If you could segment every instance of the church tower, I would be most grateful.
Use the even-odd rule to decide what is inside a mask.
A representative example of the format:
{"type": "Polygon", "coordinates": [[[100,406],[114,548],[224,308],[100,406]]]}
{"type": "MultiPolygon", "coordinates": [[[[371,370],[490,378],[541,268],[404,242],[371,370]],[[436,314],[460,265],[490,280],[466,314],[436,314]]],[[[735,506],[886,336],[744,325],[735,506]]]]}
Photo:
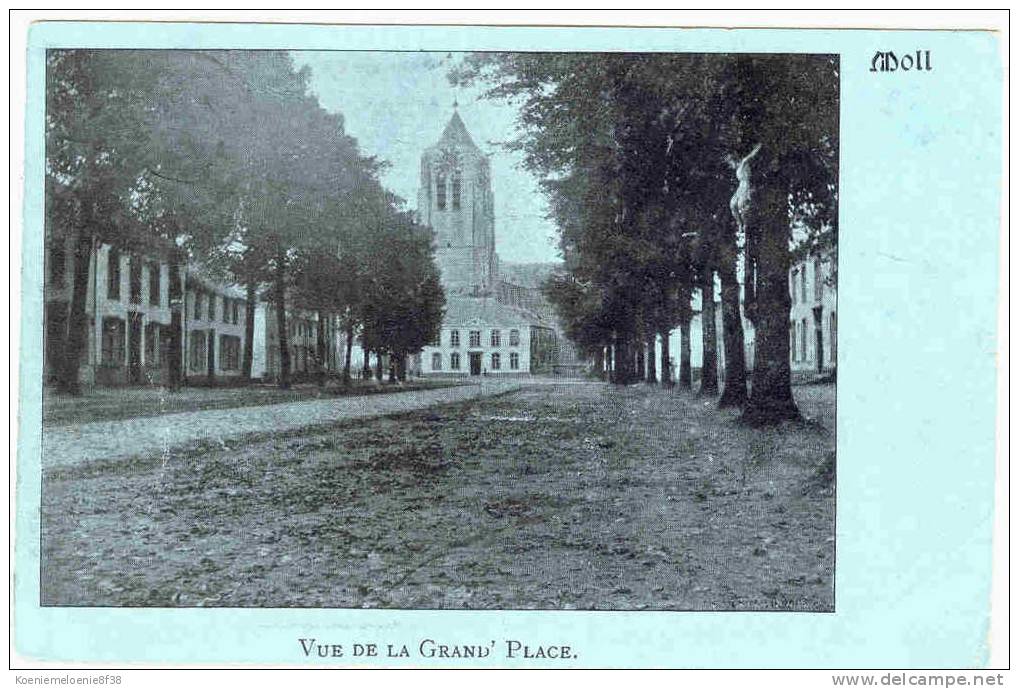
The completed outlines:
{"type": "Polygon", "coordinates": [[[494,220],[494,205],[491,187],[489,160],[474,143],[458,113],[455,109],[438,142],[424,151],[421,160],[421,173],[418,197],[418,213],[422,222],[432,227],[436,234],[436,259],[441,272],[442,283],[447,295],[483,296],[493,292],[497,282],[498,260],[495,251],[494,220]]]}

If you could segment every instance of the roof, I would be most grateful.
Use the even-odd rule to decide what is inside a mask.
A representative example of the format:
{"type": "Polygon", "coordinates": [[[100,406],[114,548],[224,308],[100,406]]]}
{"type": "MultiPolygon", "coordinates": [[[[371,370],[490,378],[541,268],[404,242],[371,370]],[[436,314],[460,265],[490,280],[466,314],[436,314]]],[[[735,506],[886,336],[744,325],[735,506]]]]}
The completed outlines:
{"type": "Polygon", "coordinates": [[[492,297],[457,297],[447,297],[446,312],[443,320],[445,325],[460,325],[511,326],[530,325],[551,328],[551,324],[539,316],[526,310],[501,303],[492,297]]]}
{"type": "Polygon", "coordinates": [[[473,141],[467,129],[458,112],[454,110],[454,112],[446,126],[439,141],[439,146],[442,147],[453,145],[477,150],[477,146],[473,141]]]}
{"type": "Polygon", "coordinates": [[[187,283],[188,288],[199,285],[208,290],[230,298],[241,299],[246,299],[246,291],[239,286],[232,284],[227,284],[213,276],[210,271],[200,264],[193,261],[188,263],[187,268],[187,283]]]}

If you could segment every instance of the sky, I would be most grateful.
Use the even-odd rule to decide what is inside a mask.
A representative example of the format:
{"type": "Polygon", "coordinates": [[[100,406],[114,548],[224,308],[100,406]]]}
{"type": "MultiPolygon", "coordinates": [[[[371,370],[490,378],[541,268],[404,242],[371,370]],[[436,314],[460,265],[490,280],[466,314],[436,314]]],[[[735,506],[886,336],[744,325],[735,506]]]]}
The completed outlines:
{"type": "Polygon", "coordinates": [[[506,150],[498,144],[516,137],[516,108],[502,101],[479,100],[480,88],[453,88],[446,77],[448,69],[462,54],[427,52],[293,52],[297,67],[307,65],[311,70],[310,87],[326,110],[343,114],[347,133],[357,139],[363,154],[376,156],[392,164],[383,176],[384,185],[407,201],[409,209],[416,208],[422,150],[437,142],[453,111],[454,101],[475,143],[490,157],[495,208],[496,248],[502,262],[543,262],[559,260],[554,223],[545,218],[546,204],[534,177],[522,167],[522,155],[506,150]]]}

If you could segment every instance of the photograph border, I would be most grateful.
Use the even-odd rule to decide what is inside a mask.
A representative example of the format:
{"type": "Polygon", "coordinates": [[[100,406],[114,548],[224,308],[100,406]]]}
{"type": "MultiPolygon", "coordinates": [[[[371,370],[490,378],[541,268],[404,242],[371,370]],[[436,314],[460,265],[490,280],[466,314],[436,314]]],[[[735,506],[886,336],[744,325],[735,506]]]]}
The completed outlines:
{"type": "MultiPolygon", "coordinates": [[[[857,38],[869,32],[864,31],[816,29],[812,30],[798,30],[794,31],[773,29],[752,29],[733,31],[726,31],[718,29],[691,29],[671,30],[667,29],[663,31],[672,34],[672,38],[690,39],[692,34],[701,34],[700,39],[705,34],[713,34],[712,40],[721,43],[755,43],[760,44],[763,37],[765,44],[772,40],[780,42],[790,40],[795,43],[810,44],[819,41],[827,41],[831,45],[838,45],[842,47],[839,53],[844,56],[849,48],[845,47],[847,43],[852,43],[852,38],[857,38]],[[833,40],[832,34],[838,35],[838,40],[833,40]],[[763,34],[769,34],[769,38],[764,38],[763,34]],[[803,34],[810,34],[809,37],[803,34]]],[[[954,34],[958,41],[955,45],[950,45],[950,41],[943,40],[952,32],[936,34],[928,32],[923,38],[929,43],[933,43],[940,52],[947,53],[958,60],[958,64],[962,64],[975,69],[986,69],[986,64],[977,63],[975,57],[990,57],[994,63],[992,67],[990,76],[995,77],[1000,80],[1001,74],[1001,67],[998,50],[993,36],[976,32],[969,34],[954,34]]],[[[41,285],[41,280],[37,283],[30,282],[32,270],[31,261],[25,260],[23,273],[24,287],[23,291],[22,332],[23,343],[21,352],[22,360],[22,368],[21,407],[23,420],[31,418],[35,392],[26,381],[30,380],[35,366],[27,352],[26,344],[32,344],[31,330],[34,325],[26,314],[31,313],[32,306],[42,306],[36,301],[39,295],[35,294],[33,289],[36,284],[41,285]]],[[[899,658],[908,657],[913,661],[926,662],[932,662],[932,666],[939,666],[943,664],[953,665],[962,658],[959,647],[950,644],[946,646],[944,643],[930,644],[921,649],[916,647],[915,644],[908,644],[904,647],[900,644],[893,643],[889,650],[895,650],[900,652],[899,658]],[[936,654],[931,649],[936,646],[939,650],[936,654]],[[901,655],[902,650],[906,652],[905,656],[901,655]]],[[[963,652],[977,654],[973,656],[966,656],[979,663],[980,656],[986,658],[987,649],[985,644],[980,641],[981,635],[979,630],[986,626],[986,616],[980,621],[969,618],[965,618],[962,625],[966,629],[960,629],[958,625],[949,631],[941,627],[942,636],[936,641],[948,641],[950,636],[952,640],[968,639],[967,647],[963,652]],[[970,626],[973,622],[977,622],[976,627],[970,626]],[[971,644],[977,642],[975,647],[971,644]]],[[[870,261],[870,266],[874,266],[874,256],[861,256],[861,255],[840,251],[840,283],[838,287],[838,298],[840,302],[840,311],[843,298],[847,296],[846,289],[852,290],[848,293],[855,298],[848,303],[859,306],[859,294],[856,290],[863,289],[858,282],[847,282],[846,277],[855,274],[853,271],[862,268],[866,269],[870,261]],[[849,265],[841,266],[845,261],[849,265]]],[[[851,329],[852,323],[847,324],[845,314],[840,314],[840,323],[843,327],[840,334],[839,361],[841,367],[839,386],[850,385],[850,392],[860,394],[852,382],[847,383],[847,379],[846,374],[846,367],[852,373],[860,368],[852,365],[853,358],[846,359],[846,351],[853,344],[859,344],[862,335],[856,331],[851,329]],[[842,365],[845,360],[846,366],[842,365]],[[851,337],[844,337],[851,334],[851,337]]],[[[838,658],[846,659],[855,657],[850,663],[859,663],[865,666],[877,666],[887,662],[882,654],[873,654],[875,650],[872,643],[864,646],[871,651],[871,655],[855,655],[851,652],[848,656],[844,653],[834,652],[823,658],[815,656],[799,656],[799,662],[809,665],[820,662],[839,662],[838,658]]],[[[58,27],[52,25],[35,25],[30,41],[32,45],[29,52],[29,83],[32,84],[33,74],[32,67],[34,54],[37,63],[37,52],[40,47],[40,43],[53,38],[51,28],[69,29],[73,38],[75,31],[81,31],[81,26],[73,27],[66,25],[58,27]],[[48,29],[42,32],[38,29],[48,29]]],[[[976,573],[976,581],[962,577],[969,582],[969,586],[975,586],[977,590],[985,588],[989,589],[990,581],[990,570],[989,555],[990,535],[989,530],[985,537],[974,537],[972,544],[976,551],[984,552],[987,557],[981,558],[986,561],[986,566],[979,569],[976,573]]],[[[847,184],[847,169],[845,159],[847,143],[844,137],[840,141],[840,205],[839,210],[840,218],[845,218],[847,206],[851,201],[851,194],[856,188],[847,184]]],[[[996,200],[1000,192],[1000,188],[980,193],[980,204],[972,204],[977,211],[973,216],[976,223],[982,227],[989,220],[994,220],[993,229],[997,230],[997,214],[998,206],[996,202],[989,214],[986,195],[990,194],[996,200]]],[[[33,190],[31,183],[31,179],[38,179],[38,175],[33,177],[31,168],[37,167],[37,163],[33,163],[30,155],[26,159],[26,218],[39,217],[38,192],[33,190]]],[[[19,495],[25,496],[26,479],[24,469],[30,469],[31,465],[26,466],[25,456],[37,450],[37,444],[36,439],[23,435],[20,439],[19,466],[19,495]]],[[[590,32],[594,34],[600,34],[603,40],[615,41],[625,39],[619,33],[643,33],[645,29],[578,29],[544,29],[539,32],[552,31],[562,33],[590,32]],[[610,38],[606,33],[615,33],[610,38]]],[[[994,269],[990,271],[992,277],[997,278],[996,267],[997,269],[996,256],[992,257],[987,254],[995,253],[997,246],[997,232],[989,242],[982,234],[982,240],[978,246],[981,265],[985,265],[989,259],[993,258],[992,264],[994,269]]],[[[998,117],[999,113],[998,109],[990,107],[981,121],[981,126],[986,126],[993,143],[1000,143],[1001,127],[998,117]]],[[[966,483],[956,486],[960,493],[964,493],[972,496],[983,495],[985,499],[991,494],[987,480],[986,468],[984,468],[983,480],[966,483]]],[[[839,445],[838,454],[840,469],[840,483],[845,483],[846,475],[844,475],[846,454],[841,445],[846,436],[844,432],[847,422],[845,418],[837,416],[837,422],[839,445]]],[[[486,38],[490,35],[491,31],[478,31],[477,27],[468,27],[461,29],[452,30],[448,28],[427,27],[429,33],[434,35],[434,31],[445,32],[450,31],[459,35],[457,40],[470,42],[466,35],[473,32],[483,34],[486,38]]],[[[973,89],[978,93],[980,98],[988,99],[992,105],[997,103],[997,99],[1001,95],[996,91],[997,83],[989,84],[976,84],[973,89]]],[[[968,418],[979,420],[983,418],[983,424],[987,425],[993,416],[993,403],[991,403],[991,416],[987,415],[988,408],[986,402],[982,402],[969,410],[968,418]]],[[[847,83],[843,73],[840,79],[840,88],[842,95],[840,102],[842,112],[840,118],[840,128],[844,135],[847,131],[845,114],[847,107],[846,99],[847,83]]],[[[328,34],[337,32],[372,33],[373,28],[377,33],[379,27],[309,27],[315,29],[325,29],[328,34]]],[[[700,658],[694,663],[701,664],[706,662],[710,665],[712,654],[704,655],[704,649],[702,645],[698,652],[694,651],[680,654],[680,656],[669,656],[679,658],[679,662],[685,662],[680,658],[700,658]]],[[[988,167],[993,178],[1000,172],[999,167],[993,164],[993,156],[999,153],[998,148],[991,146],[992,156],[992,164],[981,168],[976,171],[976,175],[979,180],[985,179],[988,173],[988,167]]],[[[25,534],[25,526],[31,528],[33,524],[31,515],[25,515],[24,504],[22,503],[18,511],[18,530],[25,534]]],[[[749,638],[736,639],[734,646],[746,649],[748,644],[758,643],[763,639],[759,634],[761,630],[758,626],[756,635],[750,630],[749,638]]],[[[973,430],[967,435],[976,441],[974,446],[987,450],[987,432],[981,433],[975,432],[978,427],[968,427],[973,430]]],[[[24,633],[31,630],[25,629],[26,619],[25,613],[30,612],[24,608],[25,602],[23,596],[16,598],[16,602],[20,600],[22,605],[17,606],[22,614],[16,616],[16,620],[22,623],[18,631],[22,631],[21,640],[24,641],[24,633]]],[[[986,275],[976,282],[981,285],[985,296],[996,295],[997,280],[992,280],[988,289],[988,280],[986,275]]],[[[195,26],[165,24],[160,27],[161,32],[167,32],[172,28],[176,30],[168,33],[175,33],[179,39],[181,29],[185,33],[195,29],[195,26]]],[[[852,349],[854,356],[868,362],[873,362],[874,351],[864,346],[858,349],[852,349]]],[[[987,382],[988,368],[986,364],[979,366],[980,379],[974,387],[979,387],[982,392],[988,392],[987,382]]],[[[948,409],[942,400],[931,400],[931,413],[941,414],[956,411],[955,407],[948,409]]],[[[26,141],[30,154],[32,150],[31,139],[39,132],[38,123],[33,123],[31,116],[28,122],[28,134],[26,141]]],[[[981,310],[979,315],[975,315],[970,323],[980,327],[985,327],[989,321],[986,308],[981,310]]],[[[752,654],[744,657],[740,660],[754,662],[750,659],[755,656],[765,662],[757,667],[766,667],[772,665],[776,658],[765,655],[752,654]]],[[[30,255],[31,245],[37,239],[27,232],[24,236],[24,251],[23,258],[27,259],[30,255]]],[[[954,380],[961,380],[966,371],[960,367],[955,368],[941,372],[954,380]]],[[[33,92],[30,87],[29,100],[29,113],[32,112],[33,104],[37,107],[39,99],[39,92],[33,92]]],[[[850,559],[845,561],[846,552],[839,560],[840,564],[847,562],[853,565],[858,565],[859,553],[849,553],[850,559]]],[[[413,33],[425,33],[426,27],[385,27],[394,29],[396,33],[402,33],[402,29],[411,29],[413,33]]],[[[31,552],[26,553],[23,539],[19,539],[17,554],[20,559],[31,552]]],[[[632,654],[626,654],[627,662],[638,663],[649,663],[646,655],[644,660],[637,658],[632,654]]],[[[228,27],[236,29],[239,25],[217,25],[205,28],[212,29],[217,33],[223,31],[228,27]]],[[[904,31],[902,32],[893,32],[895,40],[904,39],[908,40],[908,36],[914,32],[904,31]]],[[[516,32],[521,30],[505,27],[482,27],[500,32],[516,32]]],[[[906,312],[906,320],[917,325],[917,317],[921,315],[915,312],[911,313],[906,312]]],[[[105,31],[94,32],[95,26],[89,26],[90,40],[96,40],[97,34],[101,34],[105,31]]],[[[837,503],[840,513],[844,505],[842,491],[838,492],[837,503]]],[[[35,644],[18,646],[21,651],[31,653],[35,644]]],[[[859,447],[859,443],[855,443],[854,451],[850,456],[856,458],[861,458],[862,454],[857,454],[859,447]]],[[[634,613],[641,616],[651,616],[660,615],[661,612],[650,612],[634,613]]],[[[871,498],[878,507],[889,507],[872,495],[871,498]]],[[[840,618],[840,622],[846,618],[847,614],[840,610],[833,617],[840,618]]],[[[20,588],[26,585],[25,580],[15,580],[15,587],[20,588]]],[[[308,27],[289,26],[284,28],[289,31],[300,30],[308,27]]],[[[844,519],[840,517],[837,528],[841,529],[846,526],[844,519]]],[[[964,351],[974,353],[982,350],[975,346],[964,351]]],[[[952,569],[953,576],[958,577],[964,573],[952,569]]],[[[858,400],[851,397],[852,407],[856,408],[858,400]]],[[[380,609],[376,612],[387,613],[392,612],[392,609],[380,609]]],[[[994,368],[990,368],[992,387],[993,389],[994,368]]],[[[458,613],[463,611],[448,610],[444,609],[441,614],[452,612],[458,613]]],[[[273,30],[282,27],[267,27],[263,26],[257,28],[273,30]]],[[[859,312],[854,312],[850,305],[850,315],[860,316],[859,312]]],[[[837,531],[839,541],[843,542],[843,534],[837,531]]],[[[372,36],[361,36],[362,40],[372,40],[372,36]]],[[[579,613],[558,613],[573,617],[579,613]]],[[[911,422],[917,421],[913,415],[906,419],[911,422]]],[[[314,48],[301,46],[300,50],[313,50],[314,48]]],[[[950,255],[943,253],[937,255],[951,259],[950,255]]],[[[204,40],[208,41],[210,32],[206,31],[204,40]]],[[[349,610],[344,608],[331,608],[330,611],[341,610],[349,610]]],[[[841,233],[840,240],[846,239],[846,233],[841,233]]],[[[865,633],[863,628],[859,628],[856,634],[865,633]]],[[[874,625],[868,625],[866,629],[875,630],[874,625]]],[[[67,629],[73,631],[75,625],[71,624],[67,629]]],[[[963,84],[957,82],[954,86],[961,88],[963,84]]],[[[842,389],[838,391],[844,395],[848,390],[842,389]]],[[[990,445],[993,452],[993,435],[992,435],[990,445]]],[[[680,52],[696,52],[696,51],[684,49],[680,52]]],[[[932,448],[935,450],[934,455],[945,454],[937,452],[937,448],[932,448]]],[[[797,657],[796,653],[782,657],[797,657]]],[[[742,52],[744,51],[726,50],[723,52],[742,52]]],[[[251,610],[247,608],[240,609],[233,608],[229,610],[251,610]]],[[[648,29],[649,32],[657,32],[662,30],[648,29]]],[[[123,25],[116,28],[126,28],[130,30],[128,26],[123,25]]],[[[882,102],[879,98],[884,94],[878,94],[878,103],[882,102]]],[[[459,50],[472,50],[472,48],[466,47],[459,50]]],[[[38,76],[37,64],[34,76],[38,76]]],[[[800,631],[793,634],[802,637],[800,631]]],[[[296,609],[287,608],[282,610],[292,611],[296,609]]],[[[863,325],[867,325],[867,321],[863,318],[863,325]]],[[[959,266],[958,260],[952,266],[959,266]]],[[[990,302],[994,303],[996,299],[990,298],[990,302]]],[[[960,359],[965,360],[966,356],[959,356],[960,359]]],[[[582,662],[577,665],[589,666],[582,662]]],[[[866,274],[867,270],[863,270],[860,274],[866,274]]],[[[896,350],[896,355],[901,355],[900,351],[896,350]]],[[[968,664],[967,660],[958,664],[968,664]]],[[[859,246],[853,246],[852,249],[859,249],[859,246]]],[[[953,76],[958,70],[952,70],[953,76]]],[[[579,614],[588,615],[587,611],[579,614]]],[[[475,614],[479,611],[468,611],[475,614]]],[[[971,370],[969,378],[973,378],[971,370]]],[[[142,653],[142,661],[146,654],[142,653]]],[[[822,52],[820,51],[804,51],[808,52],[822,52]]],[[[938,473],[939,478],[945,478],[938,473]]],[[[31,227],[30,221],[26,226],[31,227]]],[[[100,651],[99,656],[105,655],[100,651]]],[[[854,490],[860,486],[853,486],[854,490]]],[[[917,617],[924,618],[924,614],[917,617]]],[[[868,417],[869,422],[874,420],[868,417]]],[[[62,629],[61,636],[65,635],[62,629]]],[[[686,638],[691,638],[687,633],[686,638]]],[[[897,302],[895,306],[901,306],[897,302]]],[[[994,398],[988,397],[988,401],[994,398]]],[[[843,491],[846,485],[842,485],[843,491]]],[[[94,647],[93,651],[99,651],[94,647]]],[[[934,599],[933,595],[928,598],[934,599]]],[[[858,580],[853,582],[859,584],[858,580]]],[[[525,32],[530,31],[524,28],[525,32]]],[[[861,57],[857,53],[857,58],[861,57]]],[[[851,538],[851,542],[856,542],[851,538]]],[[[893,619],[893,624],[897,621],[893,619]]],[[[730,653],[727,657],[732,657],[730,653]]],[[[135,659],[139,659],[136,654],[135,659]]],[[[38,173],[37,169],[33,172],[38,173]]],[[[61,656],[58,652],[57,657],[61,656]]],[[[108,34],[105,38],[109,38],[108,34]]]]}

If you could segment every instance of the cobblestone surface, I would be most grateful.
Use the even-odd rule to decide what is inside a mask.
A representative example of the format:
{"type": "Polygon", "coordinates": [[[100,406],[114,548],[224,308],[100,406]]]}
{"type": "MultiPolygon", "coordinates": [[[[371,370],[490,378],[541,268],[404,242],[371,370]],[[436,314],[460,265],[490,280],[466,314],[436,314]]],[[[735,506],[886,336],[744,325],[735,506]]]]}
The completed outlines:
{"type": "Polygon", "coordinates": [[[301,428],[360,418],[369,418],[469,400],[498,394],[520,388],[519,382],[487,381],[476,385],[366,396],[296,402],[254,407],[208,410],[45,428],[43,434],[42,465],[44,469],[100,460],[112,460],[166,453],[172,448],[200,442],[214,442],[256,433],[293,431],[301,428]]]}

